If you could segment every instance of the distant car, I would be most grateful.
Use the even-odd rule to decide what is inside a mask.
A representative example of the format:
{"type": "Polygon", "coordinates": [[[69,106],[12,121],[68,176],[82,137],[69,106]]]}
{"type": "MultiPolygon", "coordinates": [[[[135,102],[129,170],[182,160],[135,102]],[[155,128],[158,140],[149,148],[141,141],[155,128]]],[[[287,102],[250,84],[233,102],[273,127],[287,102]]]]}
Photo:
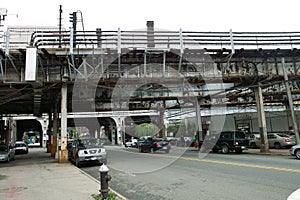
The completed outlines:
{"type": "Polygon", "coordinates": [[[10,162],[10,161],[15,159],[15,151],[13,147],[8,145],[1,144],[0,147],[0,161],[9,162],[10,162]]]}
{"type": "Polygon", "coordinates": [[[177,141],[178,142],[177,138],[173,137],[166,137],[165,139],[172,145],[177,145],[177,141]]]}
{"type": "Polygon", "coordinates": [[[249,137],[249,144],[250,148],[253,148],[254,149],[259,147],[260,145],[260,139],[261,141],[260,136],[260,134],[251,134],[249,137]]]}
{"type": "Polygon", "coordinates": [[[153,137],[151,136],[146,136],[148,137],[143,137],[139,139],[138,143],[138,147],[140,152],[148,152],[163,151],[168,154],[171,148],[171,146],[170,144],[166,139],[153,137]]]}
{"type": "Polygon", "coordinates": [[[296,158],[300,159],[300,144],[297,145],[293,146],[292,146],[290,150],[290,154],[293,156],[296,156],[296,158]]]}
{"type": "Polygon", "coordinates": [[[73,140],[72,145],[69,150],[69,160],[75,163],[76,166],[80,168],[83,163],[90,163],[103,164],[107,164],[107,154],[106,150],[103,145],[103,140],[96,138],[77,138],[73,140]]]}
{"type": "Polygon", "coordinates": [[[28,154],[28,146],[25,142],[21,141],[16,141],[15,146],[15,154],[28,154]]]}
{"type": "Polygon", "coordinates": [[[133,138],[131,139],[129,139],[129,140],[125,142],[125,147],[137,147],[138,140],[133,138]]]}

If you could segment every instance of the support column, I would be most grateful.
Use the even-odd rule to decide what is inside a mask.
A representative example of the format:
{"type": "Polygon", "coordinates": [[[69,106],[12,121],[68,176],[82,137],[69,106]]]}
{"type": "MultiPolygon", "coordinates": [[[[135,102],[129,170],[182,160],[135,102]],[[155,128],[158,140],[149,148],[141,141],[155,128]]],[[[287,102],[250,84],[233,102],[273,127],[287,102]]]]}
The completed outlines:
{"type": "Polygon", "coordinates": [[[57,144],[58,132],[58,128],[57,123],[58,119],[57,102],[57,100],[55,100],[54,104],[53,121],[53,131],[51,139],[51,156],[56,158],[56,159],[58,158],[57,151],[57,144]]]}
{"type": "Polygon", "coordinates": [[[67,147],[67,83],[64,82],[62,85],[61,92],[61,136],[60,143],[61,147],[59,151],[59,155],[58,160],[60,162],[68,162],[68,151],[66,147],[67,147]]]}
{"type": "Polygon", "coordinates": [[[199,148],[203,141],[202,134],[202,125],[201,114],[199,102],[198,98],[196,98],[195,106],[196,112],[196,117],[197,127],[196,136],[199,146],[198,144],[198,148],[199,148]]]}
{"type": "Polygon", "coordinates": [[[289,105],[290,110],[291,112],[291,116],[293,125],[294,133],[295,131],[296,140],[297,144],[300,144],[299,136],[299,132],[296,120],[294,109],[293,102],[292,98],[291,93],[288,77],[285,67],[285,61],[283,57],[282,59],[282,68],[283,70],[285,83],[287,94],[289,105]]]}
{"type": "Polygon", "coordinates": [[[260,86],[258,86],[258,87],[254,89],[256,102],[257,108],[258,119],[260,134],[261,139],[260,152],[269,152],[269,148],[267,135],[267,131],[265,114],[264,110],[263,99],[262,90],[260,86]]]}

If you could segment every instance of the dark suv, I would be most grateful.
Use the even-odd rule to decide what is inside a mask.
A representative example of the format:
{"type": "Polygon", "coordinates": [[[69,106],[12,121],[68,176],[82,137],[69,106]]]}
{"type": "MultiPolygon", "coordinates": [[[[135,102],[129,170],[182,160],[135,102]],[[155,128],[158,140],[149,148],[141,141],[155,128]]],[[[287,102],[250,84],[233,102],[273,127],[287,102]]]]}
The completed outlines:
{"type": "Polygon", "coordinates": [[[218,134],[213,134],[205,138],[203,145],[212,148],[213,152],[218,152],[220,151],[225,154],[229,153],[230,151],[234,151],[237,153],[242,153],[242,151],[247,149],[249,144],[249,140],[246,137],[245,133],[241,131],[224,131],[218,134]]]}

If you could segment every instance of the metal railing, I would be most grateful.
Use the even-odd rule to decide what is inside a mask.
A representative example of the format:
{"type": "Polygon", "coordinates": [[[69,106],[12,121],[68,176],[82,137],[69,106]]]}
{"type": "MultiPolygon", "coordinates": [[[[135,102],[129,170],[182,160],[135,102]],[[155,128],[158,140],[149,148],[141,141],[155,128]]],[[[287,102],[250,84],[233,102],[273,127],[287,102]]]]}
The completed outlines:
{"type": "MultiPolygon", "coordinates": [[[[60,31],[36,31],[31,34],[28,46],[34,46],[40,48],[58,48],[59,46],[63,48],[70,48],[70,38],[74,39],[75,48],[110,48],[114,49],[131,48],[147,48],[149,43],[154,44],[154,48],[171,49],[223,49],[223,48],[228,49],[275,49],[279,48],[284,49],[300,48],[300,32],[219,32],[205,32],[179,31],[156,31],[152,32],[142,31],[119,31],[77,31],[74,38],[69,31],[62,31],[60,35],[60,31]]],[[[10,47],[17,47],[22,41],[14,39],[14,41],[8,39],[10,47]]],[[[17,37],[12,35],[14,33],[10,33],[10,37],[17,37]]]]}

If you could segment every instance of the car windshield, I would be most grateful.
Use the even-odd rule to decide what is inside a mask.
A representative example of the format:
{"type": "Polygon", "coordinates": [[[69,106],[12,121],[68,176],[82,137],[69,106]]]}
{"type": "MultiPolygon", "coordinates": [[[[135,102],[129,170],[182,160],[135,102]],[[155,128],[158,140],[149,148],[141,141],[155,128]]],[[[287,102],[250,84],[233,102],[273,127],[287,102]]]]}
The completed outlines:
{"type": "Polygon", "coordinates": [[[85,147],[100,147],[104,144],[103,143],[100,139],[96,139],[96,138],[94,139],[82,139],[81,142],[85,147]]]}
{"type": "Polygon", "coordinates": [[[26,147],[26,144],[24,143],[18,143],[14,146],[17,147],[26,147]]]}
{"type": "Polygon", "coordinates": [[[282,133],[278,133],[277,135],[281,137],[291,137],[289,135],[282,133]]]}
{"type": "Polygon", "coordinates": [[[239,138],[243,138],[241,139],[245,138],[245,134],[242,132],[236,132],[235,134],[237,135],[234,137],[239,138]]]}
{"type": "Polygon", "coordinates": [[[8,146],[1,145],[0,147],[0,151],[5,152],[9,151],[8,150],[8,146]]]}

